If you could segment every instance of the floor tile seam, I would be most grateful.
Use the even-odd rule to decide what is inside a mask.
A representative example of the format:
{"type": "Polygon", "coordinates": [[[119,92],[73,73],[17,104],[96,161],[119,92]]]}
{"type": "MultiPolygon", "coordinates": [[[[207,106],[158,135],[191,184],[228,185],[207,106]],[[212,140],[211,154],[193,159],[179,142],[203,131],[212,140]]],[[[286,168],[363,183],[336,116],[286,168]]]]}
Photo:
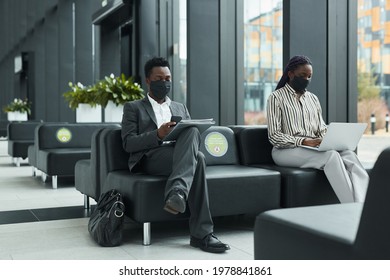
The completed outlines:
{"type": "Polygon", "coordinates": [[[52,221],[64,220],[69,219],[84,218],[82,217],[76,217],[72,216],[63,218],[45,219],[40,219],[39,216],[33,211],[36,210],[51,211],[56,210],[62,208],[68,208],[66,207],[52,207],[51,208],[47,208],[27,209],[14,210],[6,211],[0,211],[0,217],[1,215],[1,214],[6,212],[6,213],[11,215],[14,213],[22,212],[26,211],[30,213],[30,214],[36,219],[31,221],[25,222],[14,222],[4,223],[0,223],[1,225],[14,224],[20,224],[32,222],[52,221]]]}
{"type": "MultiPolygon", "coordinates": [[[[50,206],[40,207],[31,207],[31,206],[24,208],[14,209],[4,210],[0,210],[0,213],[3,212],[22,211],[23,210],[33,210],[31,211],[38,210],[43,210],[45,209],[50,210],[62,208],[77,207],[83,207],[83,205],[74,203],[76,204],[62,205],[63,204],[59,205],[50,206]]],[[[3,202],[7,200],[1,201],[0,199],[0,202],[3,202]]],[[[50,204],[48,205],[52,205],[54,204],[50,204]]],[[[11,199],[10,201],[12,201],[11,199]]]]}
{"type": "Polygon", "coordinates": [[[41,221],[38,217],[33,211],[32,209],[29,209],[30,213],[38,220],[36,221],[41,221]]]}
{"type": "MultiPolygon", "coordinates": [[[[1,218],[0,221],[0,225],[4,225],[5,227],[5,225],[16,224],[21,224],[26,223],[37,222],[35,215],[32,215],[31,219],[32,218],[33,218],[32,220],[26,221],[19,221],[5,222],[1,222],[1,218]],[[35,221],[34,219],[35,218],[35,221]]],[[[8,212],[12,212],[25,211],[27,213],[33,214],[30,211],[26,210],[18,210],[16,211],[6,211],[8,212]]],[[[31,217],[27,217],[29,218],[31,217]]]]}
{"type": "MultiPolygon", "coordinates": [[[[59,221],[59,222],[63,221],[80,219],[83,217],[71,217],[69,218],[64,218],[58,219],[52,220],[54,219],[40,220],[36,220],[20,222],[1,223],[0,222],[0,226],[15,225],[21,225],[26,224],[26,226],[28,226],[27,224],[35,223],[40,222],[40,223],[45,222],[54,222],[59,221]]],[[[71,228],[76,227],[76,228],[80,226],[81,225],[67,225],[66,228],[71,228]]],[[[62,224],[59,228],[63,228],[62,224]]],[[[33,229],[36,230],[40,230],[38,229],[33,229]]]]}
{"type": "Polygon", "coordinates": [[[63,227],[70,228],[83,226],[87,225],[82,223],[78,224],[70,223],[71,222],[76,222],[81,219],[86,219],[84,218],[75,218],[73,219],[49,220],[47,221],[37,221],[20,223],[4,224],[0,224],[0,228],[3,227],[7,227],[7,225],[12,225],[13,228],[12,231],[2,232],[0,232],[0,234],[8,234],[8,233],[16,231],[17,232],[21,231],[20,227],[28,227],[32,226],[33,227],[28,229],[35,231],[36,230],[42,230],[41,228],[36,226],[36,222],[43,223],[47,223],[52,225],[48,228],[51,229],[65,228],[63,227]]]}
{"type": "Polygon", "coordinates": [[[19,209],[5,210],[0,210],[0,214],[4,213],[5,212],[12,212],[27,211],[31,209],[27,208],[24,208],[26,209],[19,209]]]}
{"type": "Polygon", "coordinates": [[[134,255],[132,254],[128,251],[124,249],[124,246],[119,246],[119,249],[134,260],[138,260],[138,258],[134,255]]]}
{"type": "Polygon", "coordinates": [[[242,249],[242,248],[234,246],[235,245],[229,244],[232,250],[233,249],[234,249],[241,252],[242,253],[247,254],[245,255],[252,256],[253,258],[253,253],[247,251],[242,249]]]}

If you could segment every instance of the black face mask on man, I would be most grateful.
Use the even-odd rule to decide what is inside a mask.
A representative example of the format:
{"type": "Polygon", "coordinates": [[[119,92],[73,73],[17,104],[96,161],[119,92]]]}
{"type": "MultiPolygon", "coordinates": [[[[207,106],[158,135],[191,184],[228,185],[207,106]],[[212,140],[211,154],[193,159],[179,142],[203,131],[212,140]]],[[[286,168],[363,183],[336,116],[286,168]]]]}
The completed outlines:
{"type": "Polygon", "coordinates": [[[171,86],[171,81],[167,81],[160,80],[156,81],[151,81],[150,84],[150,90],[155,97],[159,100],[165,99],[166,95],[170,92],[171,86]]]}
{"type": "Polygon", "coordinates": [[[302,77],[296,76],[294,76],[294,77],[290,82],[291,87],[297,92],[304,92],[309,84],[310,83],[310,79],[306,79],[302,77]]]}

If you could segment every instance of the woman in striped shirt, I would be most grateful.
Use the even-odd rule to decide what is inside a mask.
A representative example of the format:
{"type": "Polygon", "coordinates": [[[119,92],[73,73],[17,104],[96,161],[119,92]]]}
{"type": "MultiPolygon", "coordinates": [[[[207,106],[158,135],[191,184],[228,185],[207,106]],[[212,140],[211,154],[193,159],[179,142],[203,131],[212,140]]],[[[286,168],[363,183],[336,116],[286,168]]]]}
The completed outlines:
{"type": "Polygon", "coordinates": [[[271,155],[276,164],[282,166],[320,169],[324,171],[334,191],[341,203],[354,202],[363,202],[366,194],[369,178],[367,173],[354,152],[346,150],[341,152],[333,151],[321,152],[300,147],[301,145],[312,146],[318,146],[327,131],[327,127],[322,117],[322,111],[320,103],[316,95],[306,90],[312,76],[312,64],[309,58],[305,56],[294,56],[290,60],[274,92],[270,95],[267,105],[268,132],[269,140],[274,147],[271,155]]]}

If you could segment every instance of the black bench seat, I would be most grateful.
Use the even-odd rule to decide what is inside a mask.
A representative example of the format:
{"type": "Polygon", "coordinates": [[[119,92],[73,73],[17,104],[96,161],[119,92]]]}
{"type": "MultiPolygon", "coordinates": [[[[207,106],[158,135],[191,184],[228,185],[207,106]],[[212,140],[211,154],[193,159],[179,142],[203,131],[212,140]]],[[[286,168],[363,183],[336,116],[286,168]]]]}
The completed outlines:
{"type": "MultiPolygon", "coordinates": [[[[203,143],[201,149],[206,158],[206,177],[208,184],[210,208],[212,216],[222,216],[242,214],[257,213],[280,207],[280,176],[279,172],[265,169],[243,166],[239,164],[234,134],[232,130],[226,127],[212,127],[202,134],[203,143]],[[225,155],[220,157],[215,157],[208,153],[204,145],[206,136],[211,132],[217,133],[227,141],[229,148],[225,155]]],[[[127,164],[129,154],[122,149],[121,129],[105,129],[101,134],[100,145],[101,177],[104,182],[102,192],[117,188],[123,195],[126,208],[126,215],[135,221],[144,224],[144,245],[150,245],[151,222],[188,218],[188,212],[181,215],[173,215],[163,210],[165,185],[167,177],[161,176],[154,176],[143,174],[130,173],[127,164]]]]}

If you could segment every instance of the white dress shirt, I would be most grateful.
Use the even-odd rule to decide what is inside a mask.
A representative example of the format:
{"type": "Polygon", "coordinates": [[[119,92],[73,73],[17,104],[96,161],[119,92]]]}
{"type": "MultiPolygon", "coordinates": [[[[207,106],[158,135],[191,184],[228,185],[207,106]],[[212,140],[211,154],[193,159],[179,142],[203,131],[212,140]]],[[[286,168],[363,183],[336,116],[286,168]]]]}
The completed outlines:
{"type": "Polygon", "coordinates": [[[157,128],[161,128],[160,127],[163,123],[170,122],[172,115],[170,108],[171,101],[169,97],[167,96],[165,97],[165,101],[161,104],[160,104],[150,97],[149,93],[147,94],[148,98],[151,104],[156,117],[157,123],[157,128]]]}

